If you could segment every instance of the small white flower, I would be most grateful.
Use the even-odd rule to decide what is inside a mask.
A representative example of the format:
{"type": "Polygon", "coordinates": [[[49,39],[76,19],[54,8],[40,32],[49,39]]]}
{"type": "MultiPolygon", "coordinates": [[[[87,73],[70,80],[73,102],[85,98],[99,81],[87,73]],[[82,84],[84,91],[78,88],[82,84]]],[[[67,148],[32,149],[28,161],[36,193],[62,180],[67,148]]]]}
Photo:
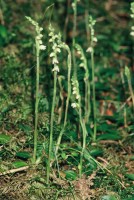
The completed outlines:
{"type": "Polygon", "coordinates": [[[75,87],[73,87],[73,91],[77,91],[77,88],[75,87]]]}
{"type": "Polygon", "coordinates": [[[42,44],[42,40],[40,40],[38,41],[40,45],[42,44]]]}
{"type": "Polygon", "coordinates": [[[48,56],[53,57],[55,56],[55,53],[53,52],[48,56]]]}
{"type": "Polygon", "coordinates": [[[80,97],[79,93],[78,95],[77,93],[76,99],[78,100],[80,97]]]}
{"type": "Polygon", "coordinates": [[[75,3],[72,3],[72,7],[74,10],[75,6],[75,3]]]}
{"type": "Polygon", "coordinates": [[[81,55],[81,51],[77,51],[78,54],[81,55]]]}
{"type": "Polygon", "coordinates": [[[77,105],[76,103],[72,103],[71,105],[74,109],[75,107],[76,109],[77,105]]]}
{"type": "Polygon", "coordinates": [[[90,52],[90,54],[93,50],[92,46],[91,48],[90,46],[86,51],[86,52],[90,52]]]}
{"type": "Polygon", "coordinates": [[[39,30],[42,31],[43,31],[43,28],[41,26],[39,30]]]}
{"type": "Polygon", "coordinates": [[[41,39],[39,35],[35,37],[37,38],[35,39],[40,40],[41,39]]]}
{"type": "Polygon", "coordinates": [[[39,34],[39,35],[40,40],[43,36],[42,34],[39,34]]]}
{"type": "Polygon", "coordinates": [[[78,92],[75,90],[73,90],[72,94],[76,94],[78,92]]]}
{"type": "Polygon", "coordinates": [[[48,40],[50,41],[48,42],[53,42],[52,38],[48,40]]]}
{"type": "Polygon", "coordinates": [[[46,48],[46,46],[45,45],[41,45],[39,46],[40,50],[45,50],[46,48]]]}
{"type": "Polygon", "coordinates": [[[79,67],[80,65],[80,67],[84,67],[84,63],[80,63],[79,67]]]}
{"type": "Polygon", "coordinates": [[[55,70],[55,72],[59,72],[59,68],[58,65],[55,65],[53,69],[52,68],[53,73],[55,70]]]}
{"type": "Polygon", "coordinates": [[[97,42],[97,38],[95,36],[93,39],[94,42],[97,42]]]}
{"type": "Polygon", "coordinates": [[[54,57],[52,61],[52,64],[58,64],[59,63],[56,57],[54,57]]]}
{"type": "Polygon", "coordinates": [[[57,44],[55,43],[54,42],[52,49],[55,50],[57,48],[57,44]]]}
{"type": "Polygon", "coordinates": [[[60,53],[61,52],[60,48],[56,48],[56,50],[55,48],[56,52],[60,53]]]}
{"type": "Polygon", "coordinates": [[[129,15],[132,17],[130,18],[134,18],[134,14],[129,15]]]}
{"type": "Polygon", "coordinates": [[[51,32],[50,31],[49,36],[53,36],[53,32],[51,32]]]}
{"type": "Polygon", "coordinates": [[[134,31],[134,26],[131,27],[132,31],[134,31]]]}
{"type": "Polygon", "coordinates": [[[134,36],[134,32],[131,32],[130,35],[133,36],[134,36]]]}

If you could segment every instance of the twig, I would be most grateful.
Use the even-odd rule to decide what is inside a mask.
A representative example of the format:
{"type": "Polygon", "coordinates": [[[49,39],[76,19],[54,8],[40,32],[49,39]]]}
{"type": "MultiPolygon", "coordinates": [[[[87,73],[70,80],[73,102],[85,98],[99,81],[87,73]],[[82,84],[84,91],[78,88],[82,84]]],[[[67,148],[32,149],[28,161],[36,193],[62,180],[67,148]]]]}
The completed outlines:
{"type": "Polygon", "coordinates": [[[121,111],[132,98],[131,96],[127,98],[127,99],[121,106],[117,111],[117,112],[121,111]]]}
{"type": "Polygon", "coordinates": [[[0,177],[1,176],[14,173],[26,170],[30,167],[28,166],[23,166],[25,167],[16,168],[18,169],[13,169],[0,173],[0,177]]]}

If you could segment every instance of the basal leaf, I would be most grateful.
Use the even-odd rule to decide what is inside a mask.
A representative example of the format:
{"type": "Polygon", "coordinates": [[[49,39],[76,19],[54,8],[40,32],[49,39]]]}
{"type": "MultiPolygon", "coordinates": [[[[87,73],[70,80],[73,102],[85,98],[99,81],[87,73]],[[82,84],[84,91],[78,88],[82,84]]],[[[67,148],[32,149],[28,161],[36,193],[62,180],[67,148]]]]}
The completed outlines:
{"type": "Polygon", "coordinates": [[[27,166],[27,163],[23,161],[16,161],[12,163],[13,167],[18,168],[22,167],[27,166]]]}
{"type": "Polygon", "coordinates": [[[17,157],[23,159],[27,160],[27,159],[31,158],[31,156],[29,152],[23,152],[25,151],[21,152],[17,152],[16,155],[17,157]]]}
{"type": "Polygon", "coordinates": [[[9,142],[11,140],[11,136],[4,134],[0,134],[0,144],[5,144],[9,142]]]}
{"type": "Polygon", "coordinates": [[[118,134],[111,133],[107,133],[105,134],[99,135],[97,138],[98,141],[103,140],[120,140],[122,137],[117,133],[118,134]]]}
{"type": "Polygon", "coordinates": [[[67,170],[66,172],[65,170],[66,178],[66,179],[71,180],[76,180],[77,176],[77,173],[71,170],[67,170]]]}
{"type": "Polygon", "coordinates": [[[131,180],[134,181],[134,174],[126,174],[125,176],[131,180]]]}
{"type": "Polygon", "coordinates": [[[118,200],[116,196],[114,195],[105,195],[101,197],[101,200],[118,200]]]}

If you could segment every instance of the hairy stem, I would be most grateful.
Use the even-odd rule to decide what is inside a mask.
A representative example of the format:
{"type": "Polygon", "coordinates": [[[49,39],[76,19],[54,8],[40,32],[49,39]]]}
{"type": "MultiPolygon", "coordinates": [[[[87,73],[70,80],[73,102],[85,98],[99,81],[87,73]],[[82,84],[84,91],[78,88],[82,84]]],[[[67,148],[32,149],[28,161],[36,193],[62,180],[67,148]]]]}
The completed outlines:
{"type": "Polygon", "coordinates": [[[73,71],[74,78],[77,78],[77,69],[76,64],[75,51],[74,46],[75,48],[76,40],[76,29],[77,23],[76,25],[77,19],[77,0],[75,0],[74,3],[74,7],[73,11],[74,9],[73,23],[73,52],[72,50],[73,59],[74,73],[73,71]]]}
{"type": "Polygon", "coordinates": [[[83,163],[83,157],[86,145],[86,136],[87,134],[84,120],[82,119],[81,104],[81,99],[79,99],[79,106],[80,104],[79,111],[79,117],[82,130],[82,134],[83,138],[82,137],[83,141],[82,144],[82,148],[80,156],[80,160],[79,173],[80,179],[82,175],[83,163]]]}
{"type": "Polygon", "coordinates": [[[95,143],[96,139],[97,126],[96,121],[96,100],[95,85],[95,74],[94,70],[95,72],[94,65],[94,50],[92,47],[91,55],[91,59],[92,73],[92,86],[93,94],[92,92],[93,96],[93,111],[94,123],[94,127],[93,140],[95,143]]]}
{"type": "Polygon", "coordinates": [[[34,130],[34,147],[33,158],[34,164],[36,160],[37,149],[37,145],[38,133],[38,129],[37,131],[38,127],[38,113],[39,97],[39,64],[40,66],[39,59],[39,55],[40,51],[39,48],[39,44],[37,40],[36,38],[36,87],[35,102],[35,115],[34,130]]]}
{"type": "Polygon", "coordinates": [[[50,128],[50,132],[49,147],[48,161],[47,166],[47,184],[49,184],[50,171],[50,167],[52,166],[50,166],[51,160],[52,149],[53,143],[53,131],[54,117],[54,112],[56,97],[56,91],[57,77],[57,73],[58,72],[54,71],[54,86],[53,95],[52,106],[51,113],[50,128]]]}
{"type": "Polygon", "coordinates": [[[71,92],[71,53],[69,48],[66,44],[66,49],[68,52],[68,62],[67,60],[68,68],[68,95],[66,101],[66,103],[65,114],[63,127],[59,135],[56,146],[55,153],[57,154],[59,147],[59,146],[61,142],[62,136],[63,136],[67,121],[68,109],[69,103],[71,92]]]}

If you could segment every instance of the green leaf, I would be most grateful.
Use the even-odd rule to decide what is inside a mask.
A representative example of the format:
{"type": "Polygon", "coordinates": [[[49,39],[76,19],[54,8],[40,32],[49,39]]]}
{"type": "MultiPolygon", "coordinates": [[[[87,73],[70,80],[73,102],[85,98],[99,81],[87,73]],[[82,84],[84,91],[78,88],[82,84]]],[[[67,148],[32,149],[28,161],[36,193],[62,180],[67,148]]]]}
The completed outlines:
{"type": "Polygon", "coordinates": [[[84,152],[84,158],[88,161],[88,165],[87,165],[89,169],[90,167],[91,171],[92,169],[96,169],[97,168],[97,164],[96,163],[93,159],[89,152],[86,150],[84,152]]]}
{"type": "Polygon", "coordinates": [[[94,149],[90,151],[90,155],[94,157],[101,156],[103,155],[103,150],[99,149],[94,149]]]}
{"type": "Polygon", "coordinates": [[[0,37],[5,38],[7,38],[7,30],[5,26],[1,25],[0,26],[0,37]]]}
{"type": "Polygon", "coordinates": [[[27,159],[31,158],[31,156],[29,152],[17,152],[16,155],[17,157],[23,159],[27,160],[27,159]]]}
{"type": "Polygon", "coordinates": [[[32,131],[32,129],[29,125],[19,124],[19,126],[20,130],[25,131],[23,132],[28,133],[32,131]]]}
{"type": "Polygon", "coordinates": [[[105,195],[101,197],[101,200],[118,200],[116,196],[114,195],[105,195]]]}
{"type": "Polygon", "coordinates": [[[64,160],[67,159],[68,156],[67,156],[65,152],[62,152],[61,156],[64,160]]]}
{"type": "Polygon", "coordinates": [[[18,168],[22,167],[27,166],[27,163],[23,161],[17,161],[12,163],[13,167],[18,168]]]}
{"type": "Polygon", "coordinates": [[[0,144],[2,144],[2,145],[7,143],[11,140],[11,136],[4,134],[0,134],[0,144]]]}
{"type": "Polygon", "coordinates": [[[97,139],[98,141],[103,140],[120,140],[122,138],[120,134],[119,136],[119,133],[108,133],[100,135],[97,137],[97,139]]]}
{"type": "Polygon", "coordinates": [[[134,174],[126,174],[125,176],[131,180],[134,181],[134,174]]]}
{"type": "Polygon", "coordinates": [[[66,172],[65,170],[66,178],[66,179],[71,180],[76,180],[77,176],[77,173],[71,170],[67,170],[66,172]]]}
{"type": "Polygon", "coordinates": [[[75,151],[72,151],[71,154],[73,157],[78,157],[79,155],[79,153],[75,151]]]}
{"type": "Polygon", "coordinates": [[[128,80],[131,80],[130,70],[126,65],[125,67],[125,74],[128,80]]]}
{"type": "Polygon", "coordinates": [[[0,46],[6,45],[5,44],[7,40],[8,35],[6,27],[2,25],[0,25],[0,46]]]}

